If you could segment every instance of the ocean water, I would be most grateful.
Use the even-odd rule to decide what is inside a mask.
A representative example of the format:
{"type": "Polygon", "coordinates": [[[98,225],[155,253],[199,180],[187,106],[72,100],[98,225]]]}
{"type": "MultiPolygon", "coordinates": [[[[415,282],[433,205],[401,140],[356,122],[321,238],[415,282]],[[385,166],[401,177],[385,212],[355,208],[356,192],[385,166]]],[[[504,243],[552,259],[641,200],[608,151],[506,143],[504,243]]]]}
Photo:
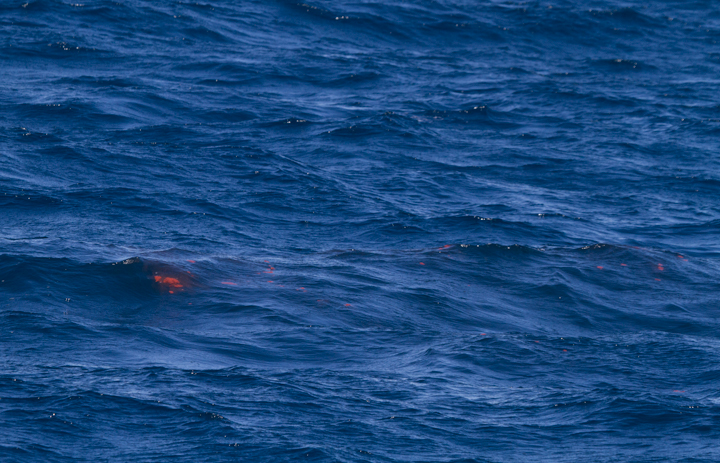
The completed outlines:
{"type": "Polygon", "coordinates": [[[720,10],[716,1],[559,0],[289,1],[1,0],[0,17],[0,462],[152,461],[481,462],[718,462],[720,455],[720,10]]]}

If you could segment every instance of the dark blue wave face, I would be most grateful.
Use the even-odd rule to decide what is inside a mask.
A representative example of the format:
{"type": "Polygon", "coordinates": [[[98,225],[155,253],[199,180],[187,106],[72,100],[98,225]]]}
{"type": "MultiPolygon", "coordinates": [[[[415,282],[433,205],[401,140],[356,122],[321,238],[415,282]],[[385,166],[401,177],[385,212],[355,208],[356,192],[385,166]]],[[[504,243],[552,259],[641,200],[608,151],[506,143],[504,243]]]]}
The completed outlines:
{"type": "Polygon", "coordinates": [[[0,461],[320,461],[325,462],[720,461],[720,322],[720,90],[720,11],[712,1],[491,1],[355,2],[115,1],[5,0],[0,7],[0,461]]]}

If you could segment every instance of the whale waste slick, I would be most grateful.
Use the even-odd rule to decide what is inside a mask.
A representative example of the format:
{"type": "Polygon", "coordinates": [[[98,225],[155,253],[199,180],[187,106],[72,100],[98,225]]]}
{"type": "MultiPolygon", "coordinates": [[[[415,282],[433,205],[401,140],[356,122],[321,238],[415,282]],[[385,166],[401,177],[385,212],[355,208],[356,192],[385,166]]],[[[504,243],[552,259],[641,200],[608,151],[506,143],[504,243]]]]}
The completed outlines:
{"type": "Polygon", "coordinates": [[[155,282],[168,288],[174,288],[167,291],[172,294],[175,293],[173,289],[177,290],[178,289],[183,290],[184,286],[180,283],[179,279],[171,277],[166,276],[164,277],[159,275],[155,275],[154,278],[155,282]]]}
{"type": "Polygon", "coordinates": [[[171,264],[142,259],[138,257],[134,257],[121,262],[126,265],[137,266],[137,271],[150,280],[155,288],[162,293],[166,293],[173,294],[184,291],[189,287],[193,286],[193,280],[194,275],[189,271],[171,264]]]}
{"type": "Polygon", "coordinates": [[[154,283],[161,292],[166,292],[170,294],[173,294],[179,291],[181,292],[191,285],[191,278],[194,276],[189,271],[185,271],[171,266],[163,265],[162,268],[154,269],[151,273],[151,277],[154,283]]]}

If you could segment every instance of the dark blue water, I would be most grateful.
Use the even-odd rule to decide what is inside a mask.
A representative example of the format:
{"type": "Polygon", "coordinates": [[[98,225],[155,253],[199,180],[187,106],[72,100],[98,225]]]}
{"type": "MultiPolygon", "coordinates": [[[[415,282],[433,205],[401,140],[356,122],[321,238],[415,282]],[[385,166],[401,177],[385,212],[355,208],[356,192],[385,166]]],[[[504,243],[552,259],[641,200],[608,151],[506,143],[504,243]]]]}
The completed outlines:
{"type": "Polygon", "coordinates": [[[0,1],[0,458],[2,462],[148,461],[489,462],[718,462],[720,455],[720,10],[714,1],[308,1],[295,1],[4,0],[0,1]]]}

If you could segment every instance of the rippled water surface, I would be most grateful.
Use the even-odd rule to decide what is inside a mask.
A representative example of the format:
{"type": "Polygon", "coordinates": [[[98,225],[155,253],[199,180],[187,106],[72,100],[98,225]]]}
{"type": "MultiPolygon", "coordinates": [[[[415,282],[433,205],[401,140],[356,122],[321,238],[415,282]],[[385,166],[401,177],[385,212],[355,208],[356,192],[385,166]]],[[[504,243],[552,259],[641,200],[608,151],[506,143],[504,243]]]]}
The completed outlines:
{"type": "Polygon", "coordinates": [[[713,1],[307,1],[293,1],[3,0],[0,15],[0,461],[130,461],[511,462],[718,462],[720,417],[720,11],[713,1]]]}

